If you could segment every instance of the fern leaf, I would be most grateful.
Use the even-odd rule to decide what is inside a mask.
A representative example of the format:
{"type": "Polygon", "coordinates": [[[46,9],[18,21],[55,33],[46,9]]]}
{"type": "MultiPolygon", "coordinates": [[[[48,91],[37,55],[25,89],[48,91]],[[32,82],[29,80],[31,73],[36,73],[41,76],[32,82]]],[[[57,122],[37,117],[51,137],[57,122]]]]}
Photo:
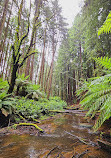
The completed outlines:
{"type": "Polygon", "coordinates": [[[101,25],[101,29],[100,27],[98,31],[98,36],[103,33],[107,33],[111,32],[111,10],[106,20],[102,26],[101,25]]]}
{"type": "Polygon", "coordinates": [[[94,128],[95,131],[97,131],[101,126],[105,120],[105,116],[104,118],[106,111],[104,110],[102,111],[101,112],[93,128],[94,128]]]}
{"type": "Polygon", "coordinates": [[[111,58],[106,57],[103,57],[99,58],[95,58],[93,59],[97,62],[96,63],[105,68],[109,70],[111,70],[111,58]]]}

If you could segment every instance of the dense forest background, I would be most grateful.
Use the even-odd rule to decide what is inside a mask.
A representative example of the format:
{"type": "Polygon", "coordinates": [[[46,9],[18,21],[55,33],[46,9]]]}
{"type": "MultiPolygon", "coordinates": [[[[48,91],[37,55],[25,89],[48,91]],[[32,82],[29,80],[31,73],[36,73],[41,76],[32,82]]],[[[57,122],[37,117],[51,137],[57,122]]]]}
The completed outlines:
{"type": "MultiPolygon", "coordinates": [[[[76,95],[76,90],[83,86],[84,80],[88,81],[89,78],[103,76],[107,73],[106,72],[101,65],[96,62],[95,57],[111,57],[111,34],[102,34],[98,36],[98,29],[102,26],[108,15],[111,9],[111,5],[110,0],[85,0],[80,12],[76,16],[73,23],[72,27],[68,29],[65,19],[62,15],[62,9],[59,5],[58,0],[51,1],[43,0],[31,0],[27,2],[26,0],[0,0],[0,12],[1,16],[0,21],[0,77],[4,80],[8,80],[7,93],[9,94],[13,92],[16,84],[18,83],[16,90],[16,95],[18,95],[21,86],[17,79],[26,80],[39,87],[41,91],[44,91],[48,100],[50,96],[59,96],[69,104],[75,103],[79,100],[76,95]]],[[[26,96],[24,89],[24,96],[26,96]]],[[[23,92],[23,86],[22,89],[23,92]]]]}

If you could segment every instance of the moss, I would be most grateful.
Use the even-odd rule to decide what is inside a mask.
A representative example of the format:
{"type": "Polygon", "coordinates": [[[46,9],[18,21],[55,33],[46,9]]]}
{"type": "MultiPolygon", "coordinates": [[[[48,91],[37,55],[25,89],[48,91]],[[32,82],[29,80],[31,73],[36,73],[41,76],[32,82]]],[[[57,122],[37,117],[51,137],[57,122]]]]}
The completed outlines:
{"type": "Polygon", "coordinates": [[[18,126],[33,126],[38,130],[41,132],[44,132],[42,129],[35,124],[31,123],[20,123],[18,124],[14,124],[13,127],[16,128],[18,126]]]}

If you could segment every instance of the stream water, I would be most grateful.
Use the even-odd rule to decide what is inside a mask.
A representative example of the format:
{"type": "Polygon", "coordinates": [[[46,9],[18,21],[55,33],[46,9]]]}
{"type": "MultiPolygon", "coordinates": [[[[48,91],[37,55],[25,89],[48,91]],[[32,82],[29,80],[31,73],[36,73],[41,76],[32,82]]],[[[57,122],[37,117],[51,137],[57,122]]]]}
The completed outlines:
{"type": "Polygon", "coordinates": [[[40,136],[28,135],[29,134],[19,135],[15,134],[9,135],[0,136],[0,158],[58,158],[56,157],[63,158],[77,158],[81,157],[86,158],[111,158],[111,153],[109,153],[95,146],[93,146],[96,142],[97,138],[99,137],[98,133],[93,133],[92,129],[91,128],[92,123],[90,121],[90,125],[79,113],[78,115],[74,114],[61,114],[54,117],[54,118],[43,121],[39,126],[44,128],[46,132],[43,134],[38,135],[40,136]],[[92,145],[88,145],[82,142],[77,138],[80,138],[84,140],[87,140],[88,144],[90,141],[92,145]],[[88,124],[85,127],[84,124],[88,124]],[[77,137],[74,136],[76,135],[77,137]]]}

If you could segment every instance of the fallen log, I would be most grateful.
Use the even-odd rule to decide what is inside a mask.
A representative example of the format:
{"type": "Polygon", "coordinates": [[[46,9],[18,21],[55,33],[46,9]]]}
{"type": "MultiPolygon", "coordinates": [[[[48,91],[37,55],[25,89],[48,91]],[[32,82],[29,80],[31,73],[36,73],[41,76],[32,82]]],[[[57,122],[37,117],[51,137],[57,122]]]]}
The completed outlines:
{"type": "Polygon", "coordinates": [[[33,126],[38,130],[43,133],[44,132],[43,129],[42,129],[35,124],[31,123],[20,123],[18,124],[14,124],[13,127],[16,128],[18,126],[33,126]]]}
{"type": "Polygon", "coordinates": [[[66,110],[62,111],[58,110],[49,110],[49,112],[62,113],[71,113],[78,114],[84,112],[84,110],[66,110]]]}
{"type": "Polygon", "coordinates": [[[60,113],[67,113],[65,111],[55,110],[49,110],[49,112],[60,113]]]}

